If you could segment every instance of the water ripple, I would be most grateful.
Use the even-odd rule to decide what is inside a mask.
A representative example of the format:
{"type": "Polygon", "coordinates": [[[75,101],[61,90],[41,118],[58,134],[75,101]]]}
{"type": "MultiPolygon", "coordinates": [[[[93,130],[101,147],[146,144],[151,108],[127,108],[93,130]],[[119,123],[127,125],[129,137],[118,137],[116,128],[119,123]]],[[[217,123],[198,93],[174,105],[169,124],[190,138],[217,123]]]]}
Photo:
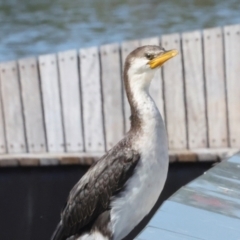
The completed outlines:
{"type": "Polygon", "coordinates": [[[240,17],[239,13],[240,7],[239,0],[231,0],[227,1],[221,0],[184,0],[180,1],[174,0],[165,1],[151,0],[147,1],[127,0],[105,0],[99,1],[95,0],[54,0],[50,1],[46,0],[7,0],[0,0],[0,24],[1,28],[0,41],[0,61],[53,52],[62,51],[67,49],[85,47],[126,40],[143,38],[157,36],[166,33],[179,32],[231,24],[240,23],[240,17]]]}

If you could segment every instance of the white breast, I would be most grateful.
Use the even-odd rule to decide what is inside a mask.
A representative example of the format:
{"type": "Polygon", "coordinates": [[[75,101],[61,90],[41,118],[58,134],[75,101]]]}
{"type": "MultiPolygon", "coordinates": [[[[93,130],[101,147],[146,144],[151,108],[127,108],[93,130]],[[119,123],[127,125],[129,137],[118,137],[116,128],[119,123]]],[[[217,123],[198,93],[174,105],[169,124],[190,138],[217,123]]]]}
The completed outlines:
{"type": "Polygon", "coordinates": [[[136,168],[133,176],[126,182],[126,189],[119,198],[114,199],[111,205],[112,206],[111,215],[111,223],[114,236],[114,240],[120,240],[128,234],[151,210],[156,202],[163,188],[167,176],[168,166],[167,140],[164,125],[159,114],[159,116],[148,120],[144,126],[143,132],[140,138],[134,142],[134,148],[140,152],[141,156],[140,160],[136,168]]]}

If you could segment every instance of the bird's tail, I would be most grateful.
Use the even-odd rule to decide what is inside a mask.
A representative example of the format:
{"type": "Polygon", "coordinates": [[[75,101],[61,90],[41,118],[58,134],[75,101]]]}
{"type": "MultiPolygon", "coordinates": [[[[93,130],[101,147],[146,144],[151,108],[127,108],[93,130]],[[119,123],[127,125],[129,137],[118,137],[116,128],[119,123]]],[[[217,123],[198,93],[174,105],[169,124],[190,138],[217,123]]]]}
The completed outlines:
{"type": "Polygon", "coordinates": [[[64,228],[62,222],[63,221],[60,221],[55,230],[51,238],[51,240],[65,240],[66,238],[65,234],[64,233],[64,228]]]}

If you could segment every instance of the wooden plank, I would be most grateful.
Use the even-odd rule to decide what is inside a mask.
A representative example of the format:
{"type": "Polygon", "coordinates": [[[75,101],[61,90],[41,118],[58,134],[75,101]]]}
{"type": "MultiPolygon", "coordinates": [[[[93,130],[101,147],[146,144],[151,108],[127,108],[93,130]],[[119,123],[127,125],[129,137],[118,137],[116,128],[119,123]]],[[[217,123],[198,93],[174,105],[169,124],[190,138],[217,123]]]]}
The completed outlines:
{"type": "Polygon", "coordinates": [[[4,160],[0,160],[0,167],[15,167],[19,165],[18,161],[15,159],[6,159],[8,160],[2,159],[4,160]]]}
{"type": "MultiPolygon", "coordinates": [[[[24,123],[22,110],[20,92],[20,88],[18,80],[18,71],[16,62],[7,62],[0,65],[1,90],[3,105],[3,109],[5,120],[5,124],[6,136],[8,152],[11,153],[15,153],[26,152],[27,149],[26,146],[24,130],[24,123]]],[[[1,136],[1,145],[4,144],[1,136]]]]}
{"type": "Polygon", "coordinates": [[[40,89],[37,63],[35,58],[29,58],[23,59],[18,62],[19,66],[20,78],[22,92],[23,106],[26,128],[26,132],[28,147],[28,151],[32,153],[33,152],[45,152],[46,150],[43,113],[41,101],[41,96],[40,89]]]}
{"type": "Polygon", "coordinates": [[[240,120],[240,81],[239,77],[240,61],[240,25],[234,25],[232,26],[227,26],[224,28],[225,44],[225,52],[226,74],[227,96],[228,110],[230,145],[232,147],[240,147],[240,126],[239,128],[240,120]]]}
{"type": "Polygon", "coordinates": [[[25,167],[34,166],[38,166],[39,164],[39,160],[37,159],[19,159],[18,162],[20,166],[27,166],[25,167]]]}
{"type": "MultiPolygon", "coordinates": [[[[79,152],[77,153],[37,153],[1,154],[0,157],[0,167],[11,166],[16,166],[20,164],[20,162],[26,162],[30,165],[33,165],[39,162],[39,165],[47,165],[70,164],[76,164],[77,162],[81,165],[90,165],[99,159],[105,152],[79,152]]],[[[179,161],[179,162],[194,161],[212,161],[223,160],[239,152],[239,148],[216,148],[212,149],[207,148],[203,149],[195,149],[191,150],[187,149],[177,150],[169,150],[169,156],[170,162],[174,162],[179,161]]]]}
{"type": "MultiPolygon", "coordinates": [[[[169,230],[161,229],[161,224],[157,225],[159,226],[150,227],[152,226],[147,225],[142,231],[135,239],[136,240],[159,240],[160,238],[166,240],[199,240],[199,238],[191,237],[193,236],[188,236],[186,232],[186,234],[180,234],[174,229],[169,230]]],[[[155,214],[160,214],[158,213],[157,213],[155,214]]]]}
{"type": "MultiPolygon", "coordinates": [[[[181,236],[187,235],[187,237],[182,239],[188,239],[188,237],[193,240],[207,239],[216,240],[224,239],[233,240],[237,239],[240,234],[238,213],[239,209],[239,201],[230,197],[225,194],[218,194],[210,188],[211,184],[204,182],[206,184],[199,187],[192,188],[187,186],[183,187],[161,206],[157,214],[153,217],[148,225],[155,228],[161,227],[163,229],[170,232],[176,232],[181,236]],[[232,211],[225,210],[225,206],[231,206],[232,211]]],[[[171,240],[174,238],[170,237],[171,238],[161,238],[171,240]]],[[[196,182],[194,180],[191,184],[196,182]]]]}
{"type": "Polygon", "coordinates": [[[183,154],[177,154],[177,158],[179,162],[196,162],[197,160],[197,154],[193,153],[189,153],[187,154],[181,153],[183,154]]]}
{"type": "Polygon", "coordinates": [[[59,71],[60,75],[61,91],[63,112],[64,128],[65,132],[66,144],[66,152],[72,152],[83,151],[84,145],[83,141],[82,124],[82,118],[80,102],[80,88],[79,83],[78,64],[77,53],[74,49],[69,51],[58,53],[59,71]]]}
{"type": "Polygon", "coordinates": [[[80,58],[81,80],[82,89],[83,105],[83,119],[84,123],[85,145],[86,151],[88,152],[105,151],[104,132],[103,127],[102,104],[101,88],[100,77],[100,69],[98,49],[95,47],[84,49],[80,49],[80,58]]]}
{"type": "Polygon", "coordinates": [[[119,44],[112,44],[110,45],[105,45],[101,46],[100,51],[101,55],[102,77],[103,101],[103,107],[105,119],[106,138],[106,142],[107,150],[114,146],[123,136],[124,131],[123,107],[122,92],[121,71],[119,49],[119,44]]]}
{"type": "Polygon", "coordinates": [[[239,148],[201,148],[197,149],[183,149],[173,150],[169,150],[169,154],[173,159],[173,156],[177,156],[178,161],[190,161],[191,159],[195,161],[197,160],[200,161],[214,161],[219,160],[217,159],[223,160],[239,152],[239,148]],[[184,160],[185,156],[187,158],[184,160]]]}
{"type": "Polygon", "coordinates": [[[69,153],[66,152],[62,153],[58,153],[50,152],[48,153],[24,153],[14,154],[16,153],[10,154],[1,154],[0,156],[0,160],[20,159],[52,159],[71,158],[96,158],[96,159],[101,157],[106,153],[104,152],[99,152],[89,153],[85,152],[69,153]]]}
{"type": "Polygon", "coordinates": [[[38,165],[43,166],[56,165],[60,165],[58,164],[64,165],[68,164],[69,165],[73,164],[86,165],[90,165],[97,161],[104,153],[102,152],[88,153],[82,152],[77,153],[33,153],[15,154],[17,153],[11,154],[4,154],[0,155],[0,167],[17,166],[21,165],[22,166],[34,166],[38,165]]]}
{"type": "Polygon", "coordinates": [[[56,57],[53,53],[48,55],[43,55],[39,57],[39,64],[41,80],[42,91],[43,99],[44,111],[46,130],[48,149],[49,152],[64,152],[64,142],[61,111],[60,98],[59,88],[58,75],[56,57]]]}
{"type": "Polygon", "coordinates": [[[166,114],[167,124],[168,137],[169,141],[169,149],[183,149],[187,148],[186,123],[184,96],[183,68],[182,65],[182,55],[181,51],[180,38],[179,34],[173,34],[169,35],[162,35],[162,46],[167,50],[175,49],[179,51],[179,55],[168,62],[163,66],[164,85],[165,101],[166,114]]]}
{"type": "Polygon", "coordinates": [[[208,125],[209,145],[211,148],[222,147],[228,147],[227,124],[227,117],[225,89],[224,74],[223,44],[222,33],[221,28],[215,28],[213,29],[206,29],[203,31],[204,43],[204,58],[205,68],[206,90],[207,111],[208,121],[208,125]]]}
{"type": "MultiPolygon", "coordinates": [[[[121,46],[122,64],[122,73],[124,69],[124,66],[126,58],[130,52],[131,52],[135,49],[140,46],[140,44],[138,40],[133,40],[135,41],[130,41],[122,42],[121,46]]],[[[123,95],[124,97],[124,108],[125,126],[125,132],[127,132],[130,128],[130,119],[129,119],[131,115],[130,107],[128,101],[125,90],[124,91],[123,95]]]]}
{"type": "Polygon", "coordinates": [[[207,138],[206,115],[205,108],[204,85],[203,65],[202,46],[202,41],[201,34],[198,30],[193,32],[185,33],[182,36],[184,67],[186,88],[187,113],[188,131],[188,138],[189,142],[188,144],[189,148],[203,148],[207,146],[207,138]]]}
{"type": "MultiPolygon", "coordinates": [[[[3,109],[1,89],[0,91],[0,154],[5,153],[6,153],[7,150],[6,141],[5,133],[4,128],[4,122],[3,109]]],[[[1,78],[1,68],[0,70],[0,80],[1,78]]],[[[1,88],[1,83],[0,85],[0,90],[1,88]]]]}
{"type": "MultiPolygon", "coordinates": [[[[162,67],[155,75],[150,86],[150,87],[149,91],[155,102],[161,114],[163,119],[164,119],[164,105],[163,94],[163,90],[162,71],[162,67]]],[[[148,45],[155,45],[159,46],[160,42],[159,38],[157,37],[153,38],[149,38],[140,40],[140,44],[141,46],[148,45]]]]}
{"type": "Polygon", "coordinates": [[[42,166],[54,166],[59,165],[59,159],[54,158],[50,159],[52,158],[48,159],[50,158],[43,158],[39,159],[39,165],[42,166]]]}

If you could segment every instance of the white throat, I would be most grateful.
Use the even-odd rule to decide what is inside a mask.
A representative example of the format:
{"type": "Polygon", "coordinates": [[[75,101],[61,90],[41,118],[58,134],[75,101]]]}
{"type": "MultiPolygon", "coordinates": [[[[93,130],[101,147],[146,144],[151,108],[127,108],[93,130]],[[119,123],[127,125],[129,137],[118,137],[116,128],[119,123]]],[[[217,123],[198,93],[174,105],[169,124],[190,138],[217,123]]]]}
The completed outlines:
{"type": "Polygon", "coordinates": [[[131,90],[133,101],[134,106],[138,114],[141,119],[144,126],[149,125],[148,123],[152,122],[153,121],[159,121],[161,118],[159,111],[155,103],[149,93],[149,88],[151,81],[153,78],[156,71],[150,70],[151,71],[141,73],[137,73],[133,71],[129,71],[128,75],[129,79],[130,79],[129,84],[131,90]]]}

